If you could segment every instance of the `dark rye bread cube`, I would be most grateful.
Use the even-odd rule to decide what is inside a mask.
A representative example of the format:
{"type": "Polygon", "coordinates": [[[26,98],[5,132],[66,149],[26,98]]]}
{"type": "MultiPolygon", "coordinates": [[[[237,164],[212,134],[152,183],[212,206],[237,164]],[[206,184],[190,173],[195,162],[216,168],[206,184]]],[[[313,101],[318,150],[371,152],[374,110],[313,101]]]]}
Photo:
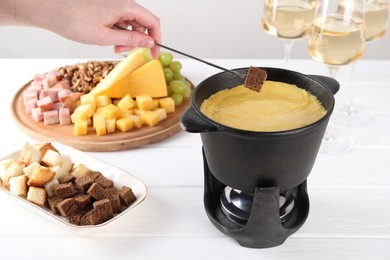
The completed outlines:
{"type": "Polygon", "coordinates": [[[60,213],[57,208],[57,204],[63,200],[63,199],[57,196],[54,196],[47,199],[49,209],[51,210],[53,214],[59,215],[60,213]]]}
{"type": "Polygon", "coordinates": [[[87,176],[89,176],[94,182],[95,180],[95,179],[101,175],[101,173],[97,171],[92,171],[88,173],[87,176]]]}
{"type": "Polygon", "coordinates": [[[260,92],[262,86],[267,78],[267,72],[264,70],[258,67],[256,67],[250,66],[244,84],[245,87],[257,92],[260,92]]]}
{"type": "Polygon", "coordinates": [[[71,173],[66,173],[68,174],[65,174],[58,178],[59,183],[62,184],[70,182],[72,182],[76,179],[75,178],[71,173]]]}
{"type": "Polygon", "coordinates": [[[87,194],[91,195],[95,200],[99,200],[104,199],[104,190],[99,184],[95,183],[93,183],[87,191],[87,194]]]}
{"type": "Polygon", "coordinates": [[[80,224],[81,226],[92,225],[96,225],[100,223],[101,223],[100,218],[100,211],[96,209],[92,209],[86,213],[81,217],[80,224]]]}
{"type": "Polygon", "coordinates": [[[69,222],[72,224],[76,225],[80,225],[82,217],[82,216],[87,212],[79,209],[77,209],[74,213],[69,216],[69,222]]]}
{"type": "Polygon", "coordinates": [[[109,187],[111,188],[107,188],[104,190],[105,196],[105,198],[108,198],[113,195],[118,195],[118,189],[114,187],[109,187]]]}
{"type": "Polygon", "coordinates": [[[122,208],[121,202],[118,194],[114,194],[108,197],[109,201],[110,199],[112,209],[114,214],[119,213],[121,212],[122,208]]]}
{"type": "Polygon", "coordinates": [[[118,193],[120,200],[123,205],[127,207],[128,206],[136,200],[136,198],[131,188],[127,187],[128,186],[123,186],[119,191],[118,193]]]}
{"type": "Polygon", "coordinates": [[[113,218],[113,211],[110,200],[108,199],[103,199],[93,203],[93,208],[99,210],[100,212],[100,219],[101,223],[102,223],[112,218],[113,218]]]}
{"type": "Polygon", "coordinates": [[[76,189],[79,193],[81,193],[85,194],[86,192],[90,187],[93,183],[93,182],[92,178],[87,175],[77,179],[74,181],[74,185],[76,189]]]}
{"type": "Polygon", "coordinates": [[[62,183],[64,184],[60,184],[54,187],[54,191],[55,195],[63,199],[71,197],[78,193],[73,184],[74,183],[62,183]]]}
{"type": "Polygon", "coordinates": [[[113,181],[109,180],[109,179],[102,175],[98,176],[95,180],[95,182],[99,184],[101,187],[105,188],[109,188],[113,186],[113,181]]]}
{"type": "Polygon", "coordinates": [[[63,217],[69,216],[75,212],[78,208],[74,199],[75,198],[67,198],[56,204],[58,205],[56,206],[61,216],[65,216],[63,217]]]}
{"type": "Polygon", "coordinates": [[[86,209],[90,207],[91,207],[91,195],[87,194],[78,194],[72,198],[76,199],[75,200],[76,204],[77,205],[79,209],[86,209]]]}

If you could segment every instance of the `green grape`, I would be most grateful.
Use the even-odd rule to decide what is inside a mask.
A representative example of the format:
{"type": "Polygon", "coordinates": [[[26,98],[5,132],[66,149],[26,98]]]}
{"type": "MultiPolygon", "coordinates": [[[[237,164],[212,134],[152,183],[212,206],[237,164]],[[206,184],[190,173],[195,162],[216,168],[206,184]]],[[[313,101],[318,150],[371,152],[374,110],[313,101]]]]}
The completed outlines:
{"type": "Polygon", "coordinates": [[[172,62],[173,58],[172,54],[167,52],[160,52],[158,58],[158,59],[163,67],[164,68],[168,67],[172,62]]]}
{"type": "Polygon", "coordinates": [[[147,62],[151,61],[152,59],[150,52],[150,49],[146,48],[140,48],[139,51],[140,49],[141,53],[147,62]]]}
{"type": "Polygon", "coordinates": [[[181,94],[175,93],[174,94],[173,93],[171,97],[174,101],[176,107],[177,106],[179,105],[183,102],[183,98],[181,94]]]}
{"type": "Polygon", "coordinates": [[[178,93],[178,94],[182,93],[185,89],[186,85],[181,81],[177,80],[172,80],[170,84],[169,85],[169,86],[174,93],[178,93]]]}
{"type": "Polygon", "coordinates": [[[168,85],[167,90],[167,94],[170,98],[174,93],[170,87],[168,85]]]}
{"type": "Polygon", "coordinates": [[[182,68],[182,64],[178,61],[172,61],[172,62],[169,66],[169,67],[174,73],[178,73],[180,72],[182,68]]]}
{"type": "Polygon", "coordinates": [[[190,97],[191,91],[190,87],[187,85],[185,85],[185,89],[184,90],[181,94],[182,95],[184,99],[188,99],[190,97]]]}
{"type": "Polygon", "coordinates": [[[183,75],[179,72],[179,73],[174,72],[173,75],[173,80],[185,81],[185,79],[183,75]]]}
{"type": "Polygon", "coordinates": [[[171,69],[169,68],[164,68],[163,71],[164,71],[164,75],[167,85],[169,85],[173,78],[173,73],[171,69]]]}

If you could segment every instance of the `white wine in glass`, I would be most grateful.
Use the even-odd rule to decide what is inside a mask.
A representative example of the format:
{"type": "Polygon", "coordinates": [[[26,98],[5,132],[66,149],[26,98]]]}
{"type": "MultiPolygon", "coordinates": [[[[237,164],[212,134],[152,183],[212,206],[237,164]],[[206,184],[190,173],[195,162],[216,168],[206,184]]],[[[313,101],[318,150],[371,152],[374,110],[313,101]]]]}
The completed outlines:
{"type": "MultiPolygon", "coordinates": [[[[389,15],[388,6],[388,0],[366,0],[362,2],[363,6],[355,5],[354,13],[364,18],[365,24],[365,38],[367,44],[381,39],[387,31],[389,15]]],[[[341,106],[339,110],[334,113],[333,119],[333,123],[343,126],[364,126],[369,124],[374,120],[374,116],[370,111],[363,109],[353,101],[353,86],[349,86],[347,93],[347,100],[343,106],[341,106]]],[[[340,0],[338,11],[339,13],[343,13],[348,4],[348,0],[340,0]]],[[[352,66],[352,74],[354,74],[354,66],[352,66]]],[[[352,75],[352,85],[354,81],[354,75],[352,75]]]]}
{"type": "MultiPolygon", "coordinates": [[[[353,11],[354,6],[362,3],[363,0],[345,0],[347,3],[344,9],[344,13],[337,12],[328,6],[322,6],[321,14],[314,19],[311,32],[308,43],[309,53],[313,59],[327,65],[331,77],[336,78],[338,70],[342,66],[351,64],[359,60],[362,56],[365,48],[364,25],[364,19],[353,11]]],[[[350,150],[353,143],[352,138],[347,135],[339,134],[335,134],[327,130],[320,151],[324,153],[338,153],[350,150]]],[[[324,0],[324,4],[330,4],[330,0],[324,0]]]]}
{"type": "Polygon", "coordinates": [[[294,41],[302,39],[309,35],[311,25],[318,9],[319,4],[317,0],[265,0],[264,5],[262,19],[262,25],[265,32],[284,41],[284,57],[287,64],[290,57],[291,51],[294,41]]]}

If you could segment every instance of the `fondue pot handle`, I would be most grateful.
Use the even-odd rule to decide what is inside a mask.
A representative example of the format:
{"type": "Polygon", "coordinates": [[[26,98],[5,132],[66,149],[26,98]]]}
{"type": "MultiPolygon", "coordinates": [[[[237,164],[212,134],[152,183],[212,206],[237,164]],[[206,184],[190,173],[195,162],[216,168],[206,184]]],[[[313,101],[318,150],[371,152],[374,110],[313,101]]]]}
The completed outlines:
{"type": "Polygon", "coordinates": [[[194,108],[190,107],[189,107],[185,113],[183,115],[180,122],[181,127],[186,131],[192,133],[211,132],[216,131],[218,130],[218,126],[217,126],[203,118],[196,112],[194,108]]]}
{"type": "Polygon", "coordinates": [[[324,86],[330,90],[333,94],[335,94],[339,91],[340,85],[338,81],[330,77],[319,75],[307,75],[310,77],[318,81],[324,86]]]}

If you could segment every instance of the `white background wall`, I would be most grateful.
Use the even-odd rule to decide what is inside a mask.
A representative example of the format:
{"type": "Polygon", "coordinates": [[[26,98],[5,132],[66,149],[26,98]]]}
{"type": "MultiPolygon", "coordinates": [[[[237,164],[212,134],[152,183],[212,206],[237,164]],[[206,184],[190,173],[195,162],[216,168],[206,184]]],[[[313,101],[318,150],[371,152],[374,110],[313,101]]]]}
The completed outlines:
{"type": "MultiPolygon", "coordinates": [[[[261,27],[261,16],[263,0],[139,0],[138,2],[160,17],[161,21],[164,44],[202,58],[283,58],[283,44],[278,40],[266,34],[261,27]]],[[[72,42],[50,32],[34,28],[18,27],[0,27],[0,58],[118,58],[118,54],[113,54],[111,47],[90,46],[72,42]]],[[[390,33],[388,32],[382,40],[368,45],[363,59],[390,59],[390,33]]],[[[307,41],[303,40],[295,44],[292,51],[292,59],[305,58],[310,59],[307,50],[307,41]]]]}

